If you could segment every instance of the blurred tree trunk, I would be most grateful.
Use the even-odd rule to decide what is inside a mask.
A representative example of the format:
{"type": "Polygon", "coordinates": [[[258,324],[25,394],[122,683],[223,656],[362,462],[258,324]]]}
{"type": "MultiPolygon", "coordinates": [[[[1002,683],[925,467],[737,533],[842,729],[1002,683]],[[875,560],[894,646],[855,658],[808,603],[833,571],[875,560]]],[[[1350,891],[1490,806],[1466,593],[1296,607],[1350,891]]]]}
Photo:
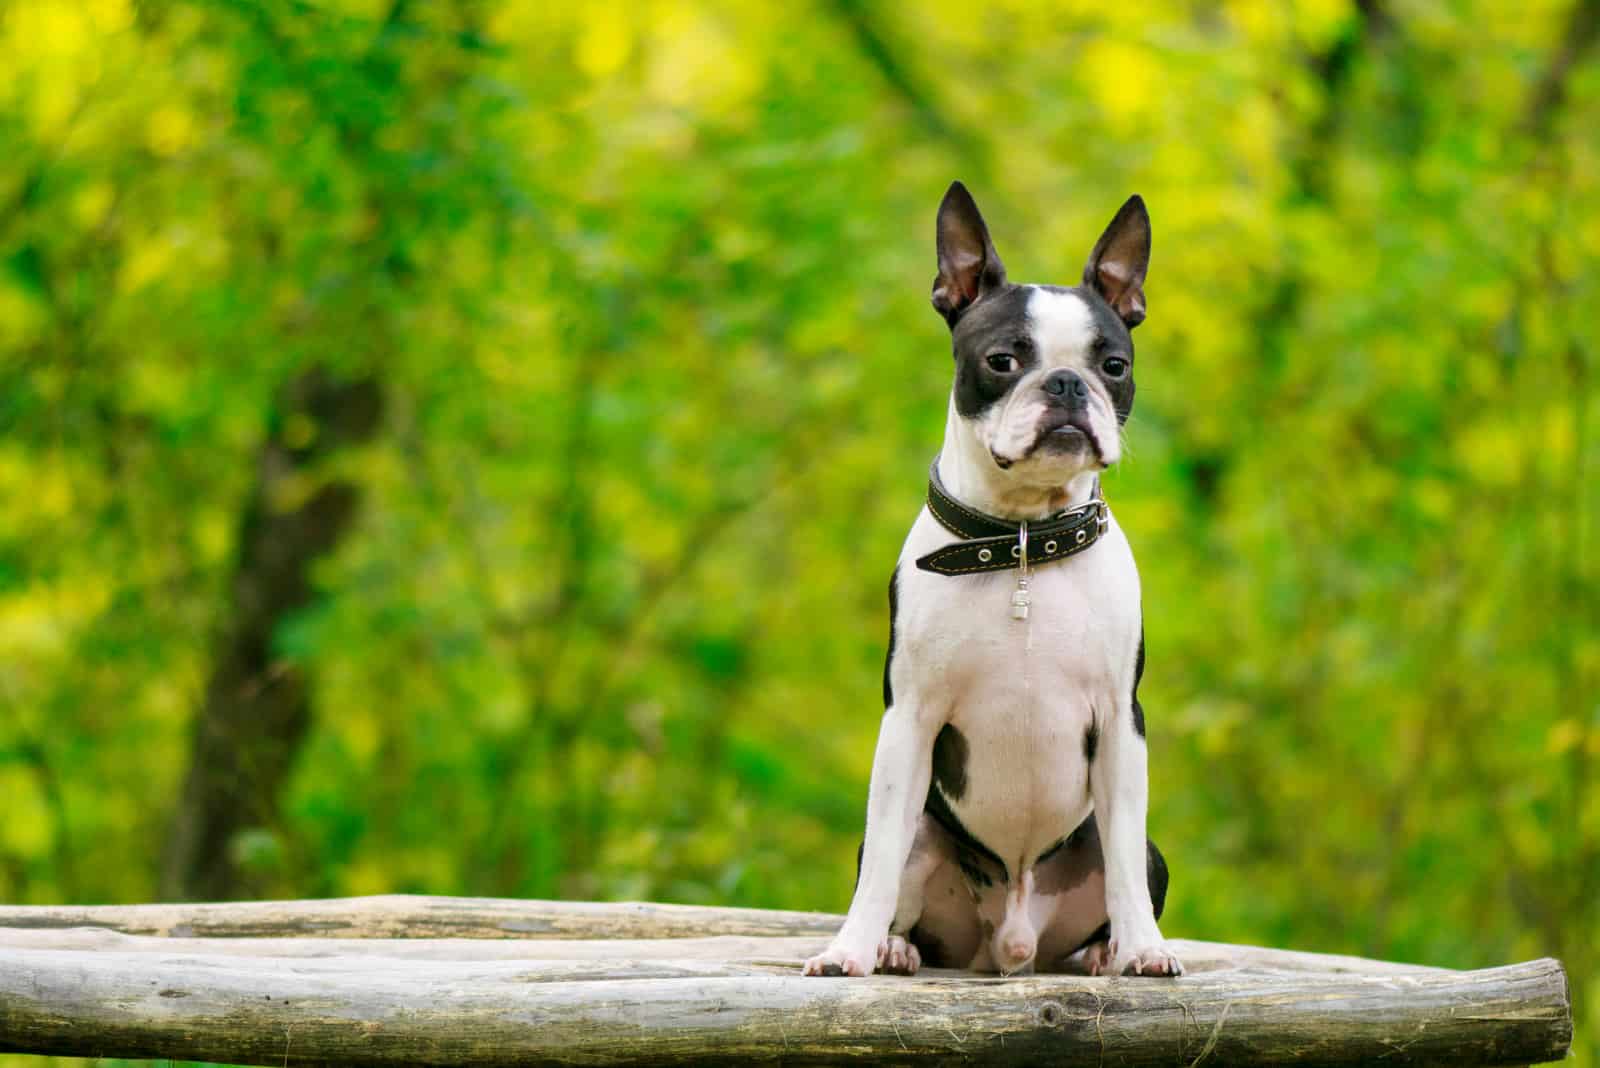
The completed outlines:
{"type": "Polygon", "coordinates": [[[282,394],[269,435],[258,456],[256,481],[242,518],[232,588],[231,622],[218,637],[205,701],[195,724],[190,767],[172,827],[162,871],[162,895],[179,899],[225,899],[249,894],[253,888],[234,847],[239,832],[276,823],[276,800],[311,721],[305,676],[300,667],[273,654],[272,641],[279,624],[310,602],[312,566],[336,547],[353,524],[360,490],[348,481],[329,479],[298,500],[318,464],[337,449],[369,440],[379,426],[382,393],[373,378],[338,383],[315,367],[290,383],[282,394]]]}
{"type": "MultiPolygon", "coordinates": [[[[409,21],[409,0],[393,0],[355,69],[370,97],[365,108],[346,107],[331,99],[319,99],[316,121],[333,129],[341,152],[366,188],[362,199],[371,228],[353,247],[353,294],[368,349],[360,376],[337,381],[316,365],[286,386],[257,464],[256,484],[241,520],[231,622],[218,640],[203,708],[196,723],[190,769],[173,824],[161,875],[166,897],[223,899],[260,893],[242,863],[240,832],[277,825],[277,799],[310,727],[311,710],[302,669],[272,652],[276,629],[312,600],[311,571],[317,560],[332,552],[353,525],[360,494],[354,483],[316,475],[330,453],[372,439],[382,417],[382,369],[402,346],[393,318],[421,277],[410,251],[423,231],[451,223],[420,200],[414,145],[380,146],[377,133],[464,85],[476,32],[470,21],[449,55],[460,62],[441,64],[442,50],[423,51],[410,79],[404,76],[417,26],[409,21]]],[[[319,61],[280,26],[278,14],[266,6],[244,12],[251,31],[294,76],[311,78],[319,61]]],[[[427,131],[442,156],[459,151],[446,138],[455,130],[442,124],[427,131]]]]}

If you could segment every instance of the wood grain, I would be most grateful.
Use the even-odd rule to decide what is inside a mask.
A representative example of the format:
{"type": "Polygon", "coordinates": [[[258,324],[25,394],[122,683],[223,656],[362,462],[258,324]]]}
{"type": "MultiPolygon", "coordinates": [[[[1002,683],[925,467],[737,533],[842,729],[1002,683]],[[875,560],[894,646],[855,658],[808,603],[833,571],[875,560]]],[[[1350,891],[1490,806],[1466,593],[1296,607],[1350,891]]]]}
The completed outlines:
{"type": "Polygon", "coordinates": [[[68,1055],[194,1059],[265,1065],[717,1064],[760,1060],[820,1064],[855,1058],[888,1063],[921,1059],[999,1065],[1049,1061],[1120,1064],[1524,1064],[1562,1058],[1572,1038],[1566,975],[1554,959],[1466,972],[1289,951],[1178,940],[1190,974],[1178,980],[1049,976],[1001,978],[933,969],[913,978],[821,979],[799,977],[799,961],[826,943],[838,916],[687,907],[398,898],[337,901],[58,909],[0,907],[0,986],[0,1050],[68,1055]]]}
{"type": "Polygon", "coordinates": [[[386,895],[343,899],[244,902],[221,904],[156,904],[100,906],[0,906],[0,927],[47,928],[96,926],[131,934],[222,937],[315,936],[362,938],[672,938],[711,935],[832,935],[842,918],[833,914],[647,903],[607,903],[386,895]]]}

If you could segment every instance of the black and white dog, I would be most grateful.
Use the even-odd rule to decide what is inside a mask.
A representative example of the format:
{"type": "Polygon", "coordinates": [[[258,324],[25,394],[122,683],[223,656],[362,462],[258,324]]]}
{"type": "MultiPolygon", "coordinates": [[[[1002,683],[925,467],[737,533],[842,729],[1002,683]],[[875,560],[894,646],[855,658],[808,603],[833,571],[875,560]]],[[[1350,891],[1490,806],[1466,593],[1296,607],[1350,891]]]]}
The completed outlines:
{"type": "Polygon", "coordinates": [[[913,974],[921,964],[1013,973],[1028,969],[1175,976],[1183,972],[1157,926],[1168,883],[1165,863],[1145,835],[1148,783],[1144,717],[1136,694],[1144,658],[1139,579],[1128,542],[1099,495],[1099,473],[1121,457],[1120,431],[1134,400],[1132,328],[1146,317],[1143,289],[1151,243],[1150,219],[1139,196],[1128,199],[1095,245],[1077,287],[1011,284],[971,194],[955,182],[939,207],[934,305],[951,326],[956,369],[943,447],[930,475],[928,502],[912,526],[890,585],[891,633],[884,682],[885,711],[874,758],[856,889],[846,920],[826,951],[804,962],[806,975],[913,974]]]}

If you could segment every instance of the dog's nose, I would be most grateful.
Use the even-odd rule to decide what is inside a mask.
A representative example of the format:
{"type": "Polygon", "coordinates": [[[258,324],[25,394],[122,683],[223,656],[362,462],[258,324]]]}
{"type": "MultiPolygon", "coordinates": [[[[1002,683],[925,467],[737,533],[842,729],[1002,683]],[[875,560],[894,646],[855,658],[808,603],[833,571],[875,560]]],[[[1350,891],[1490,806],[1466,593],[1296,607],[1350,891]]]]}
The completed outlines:
{"type": "Polygon", "coordinates": [[[1043,385],[1045,391],[1054,396],[1068,396],[1080,399],[1086,398],[1088,394],[1086,383],[1076,372],[1069,369],[1062,369],[1050,373],[1043,385]]]}

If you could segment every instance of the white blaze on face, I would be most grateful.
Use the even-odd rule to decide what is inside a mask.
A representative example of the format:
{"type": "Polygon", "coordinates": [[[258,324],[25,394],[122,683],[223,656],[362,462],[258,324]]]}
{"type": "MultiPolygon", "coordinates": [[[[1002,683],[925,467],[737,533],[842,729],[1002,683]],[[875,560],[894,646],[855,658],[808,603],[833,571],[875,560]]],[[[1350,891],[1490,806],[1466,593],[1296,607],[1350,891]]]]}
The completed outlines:
{"type": "MultiPolygon", "coordinates": [[[[1113,403],[1091,362],[1096,334],[1093,315],[1084,300],[1075,293],[1037,288],[1030,293],[1027,310],[1030,330],[1039,358],[1037,363],[1014,388],[1000,407],[989,434],[991,451],[996,457],[1015,462],[1030,456],[1038,440],[1040,422],[1048,407],[1042,384],[1050,372],[1067,367],[1078,372],[1090,389],[1090,424],[1107,467],[1120,457],[1120,441],[1113,403]]],[[[1098,466],[1092,453],[1078,464],[1069,457],[1054,455],[1036,457],[1037,463],[1064,468],[1098,466]]]]}
{"type": "Polygon", "coordinates": [[[1070,367],[1080,370],[1086,368],[1087,353],[1096,335],[1093,317],[1087,304],[1076,293],[1035,288],[1029,297],[1028,314],[1035,342],[1039,347],[1042,366],[1051,368],[1070,367]]]}

